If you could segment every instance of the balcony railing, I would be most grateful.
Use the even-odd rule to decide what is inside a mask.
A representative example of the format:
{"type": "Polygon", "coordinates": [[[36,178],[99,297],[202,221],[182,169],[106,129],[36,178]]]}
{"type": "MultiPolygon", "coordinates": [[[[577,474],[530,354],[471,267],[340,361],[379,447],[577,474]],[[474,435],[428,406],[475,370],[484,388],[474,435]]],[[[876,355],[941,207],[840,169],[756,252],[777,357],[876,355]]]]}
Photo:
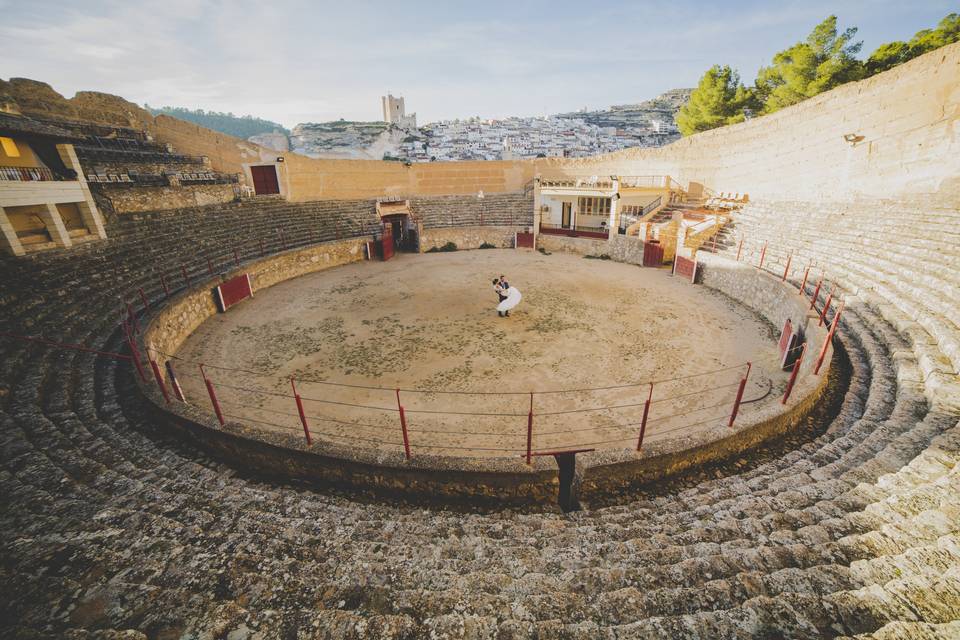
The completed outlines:
{"type": "Polygon", "coordinates": [[[0,168],[0,181],[34,182],[37,181],[55,181],[64,179],[54,174],[50,169],[43,167],[15,167],[5,166],[0,168]]]}

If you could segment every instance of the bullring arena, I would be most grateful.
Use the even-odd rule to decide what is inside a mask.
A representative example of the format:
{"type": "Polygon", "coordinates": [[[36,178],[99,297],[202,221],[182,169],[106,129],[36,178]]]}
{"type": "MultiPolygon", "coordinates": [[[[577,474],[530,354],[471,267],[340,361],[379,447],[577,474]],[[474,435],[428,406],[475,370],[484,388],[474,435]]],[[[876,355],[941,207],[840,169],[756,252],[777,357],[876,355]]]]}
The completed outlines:
{"type": "Polygon", "coordinates": [[[90,93],[67,100],[42,83],[16,78],[2,87],[19,114],[0,114],[0,134],[53,140],[76,177],[0,192],[11,225],[46,185],[80,193],[78,207],[46,209],[47,235],[6,232],[2,270],[3,636],[14,638],[954,638],[960,635],[960,295],[955,271],[960,264],[960,45],[947,46],[864,81],[851,83],[765,117],[683,139],[668,146],[583,159],[421,164],[320,160],[276,152],[141,109],[117,97],[90,93]],[[206,156],[206,177],[165,185],[103,183],[85,161],[124,158],[107,141],[121,138],[173,163],[206,156]],[[583,198],[610,199],[609,225],[557,227],[548,218],[560,203],[583,198]],[[274,167],[279,194],[249,196],[223,175],[250,176],[252,167],[274,167]],[[503,273],[524,297],[509,317],[498,317],[490,279],[503,273]]]}

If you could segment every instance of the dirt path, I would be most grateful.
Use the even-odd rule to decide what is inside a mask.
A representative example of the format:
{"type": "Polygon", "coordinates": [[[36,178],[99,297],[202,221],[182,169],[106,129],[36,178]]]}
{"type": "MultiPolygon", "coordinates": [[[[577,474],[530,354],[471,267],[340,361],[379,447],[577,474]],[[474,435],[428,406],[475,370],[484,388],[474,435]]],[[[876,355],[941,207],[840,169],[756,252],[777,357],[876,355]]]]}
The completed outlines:
{"type": "MultiPolygon", "coordinates": [[[[656,270],[571,255],[508,250],[478,251],[400,256],[387,263],[357,263],[292,280],[256,293],[254,299],[206,322],[179,351],[179,357],[263,374],[263,376],[209,369],[228,414],[259,421],[265,427],[302,431],[292,398],[232,389],[236,387],[289,395],[289,377],[296,377],[313,431],[341,442],[355,441],[366,446],[400,446],[400,430],[394,388],[488,393],[477,396],[443,393],[401,393],[415,450],[455,455],[512,455],[525,448],[529,393],[608,386],[703,373],[753,360],[755,373],[746,397],[761,395],[765,375],[782,383],[775,371],[776,347],[770,328],[745,309],[708,290],[656,270]],[[502,272],[523,293],[523,301],[508,319],[497,317],[491,279],[502,272]],[[383,391],[336,387],[318,381],[386,387],[383,391]],[[356,409],[329,401],[374,407],[356,409]]],[[[536,448],[624,447],[635,441],[642,405],[599,411],[585,409],[644,402],[648,386],[573,393],[539,393],[534,397],[536,448]]],[[[743,367],[656,386],[647,437],[657,438],[699,427],[728,412],[743,367]]],[[[191,375],[181,381],[188,396],[206,404],[202,381],[191,375]]]]}

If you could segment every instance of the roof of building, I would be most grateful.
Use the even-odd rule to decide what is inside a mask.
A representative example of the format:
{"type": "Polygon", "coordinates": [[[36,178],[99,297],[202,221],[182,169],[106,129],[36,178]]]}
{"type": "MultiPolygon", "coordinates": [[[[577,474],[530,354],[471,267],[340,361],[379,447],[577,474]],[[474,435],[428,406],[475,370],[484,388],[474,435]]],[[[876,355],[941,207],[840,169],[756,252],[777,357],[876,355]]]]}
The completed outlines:
{"type": "Polygon", "coordinates": [[[78,141],[82,139],[68,130],[23,116],[0,112],[0,134],[11,136],[26,136],[50,138],[62,141],[78,141]]]}

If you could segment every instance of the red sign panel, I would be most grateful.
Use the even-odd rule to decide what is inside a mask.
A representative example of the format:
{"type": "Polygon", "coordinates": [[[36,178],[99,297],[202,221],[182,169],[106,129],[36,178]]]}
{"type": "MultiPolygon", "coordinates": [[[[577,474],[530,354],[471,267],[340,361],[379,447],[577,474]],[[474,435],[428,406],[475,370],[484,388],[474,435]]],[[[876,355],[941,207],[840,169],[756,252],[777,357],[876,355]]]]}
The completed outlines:
{"type": "Polygon", "coordinates": [[[529,233],[517,232],[515,235],[515,244],[516,248],[534,248],[534,233],[529,233]]]}
{"type": "Polygon", "coordinates": [[[216,287],[215,292],[216,299],[221,312],[225,312],[227,309],[245,299],[253,296],[251,282],[249,274],[242,274],[227,281],[216,287]]]}
{"type": "Polygon", "coordinates": [[[394,253],[394,238],[391,224],[384,224],[383,229],[383,233],[381,241],[382,255],[382,260],[386,261],[393,257],[394,253]]]}
{"type": "Polygon", "coordinates": [[[676,255],[674,262],[674,274],[688,277],[691,283],[695,281],[697,266],[697,264],[695,260],[676,255]]]}

